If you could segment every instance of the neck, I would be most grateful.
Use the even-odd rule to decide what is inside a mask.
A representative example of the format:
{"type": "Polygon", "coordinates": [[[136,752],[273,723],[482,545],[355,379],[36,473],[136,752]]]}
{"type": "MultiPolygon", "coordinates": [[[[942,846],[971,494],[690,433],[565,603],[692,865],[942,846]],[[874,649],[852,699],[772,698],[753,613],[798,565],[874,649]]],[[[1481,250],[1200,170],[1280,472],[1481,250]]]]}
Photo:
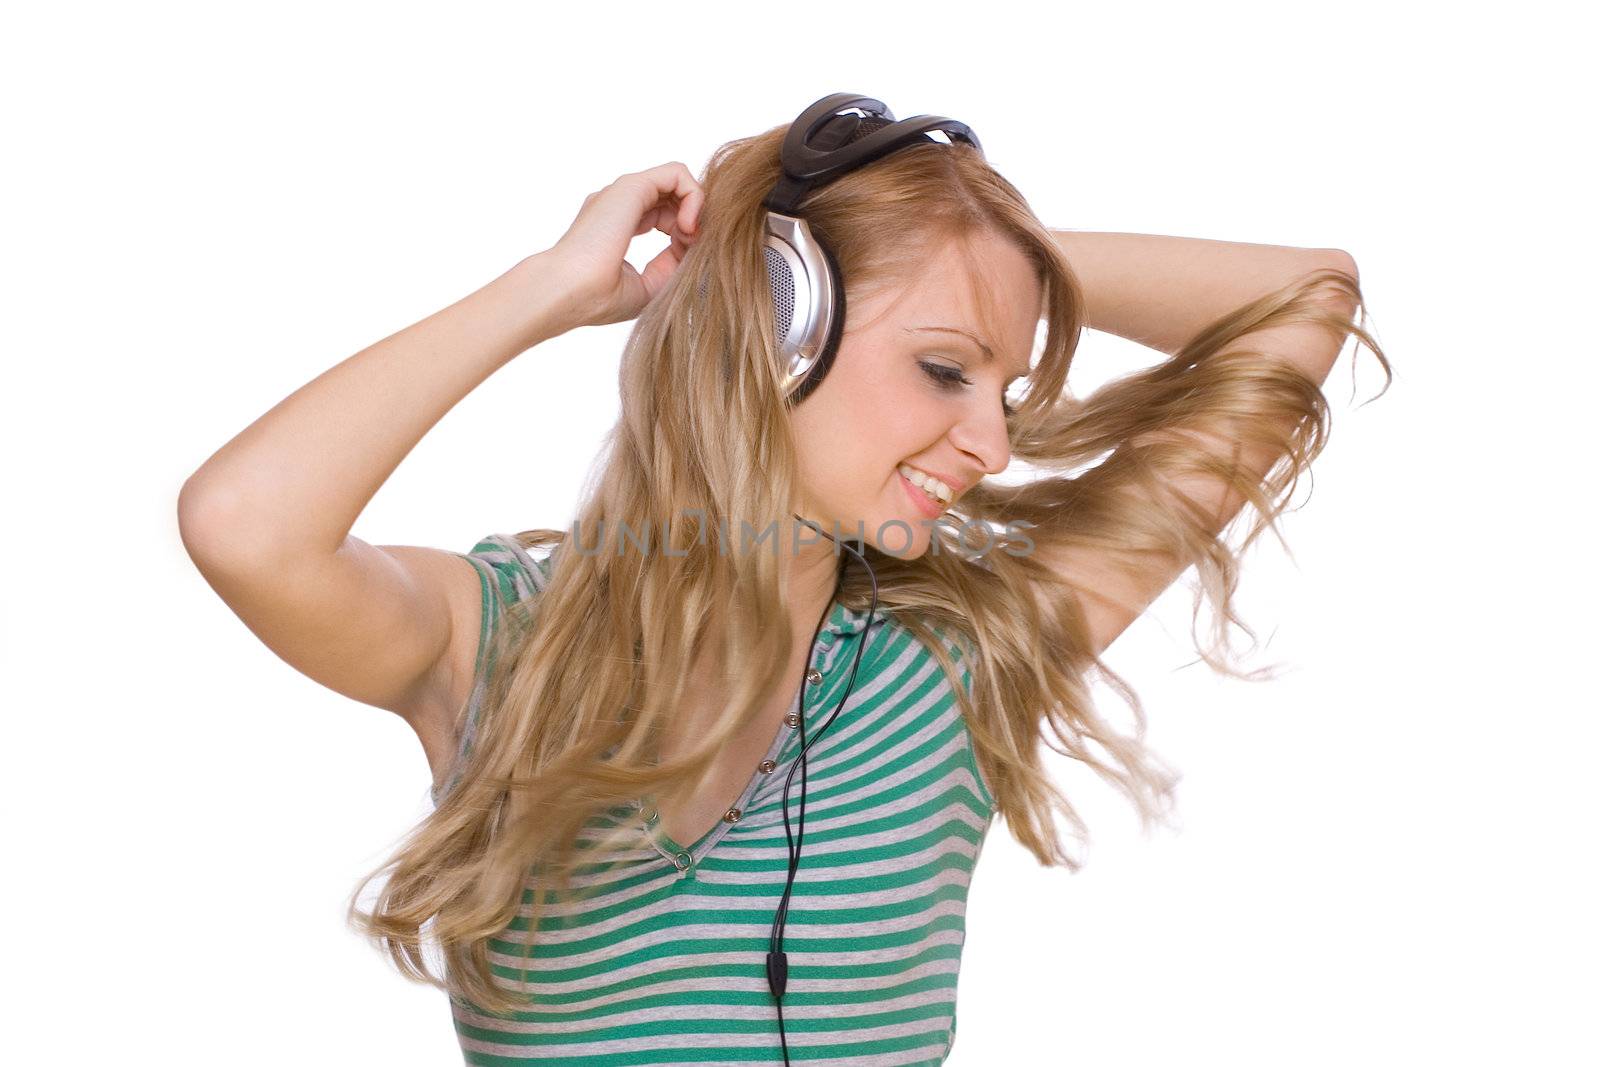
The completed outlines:
{"type": "MultiPolygon", "coordinates": [[[[797,656],[808,655],[813,636],[831,611],[841,565],[860,565],[848,548],[838,545],[826,535],[818,534],[814,543],[803,543],[796,551],[791,534],[785,531],[777,552],[782,608],[789,622],[797,656]]],[[[718,677],[717,672],[711,669],[714,656],[710,650],[717,647],[721,639],[722,619],[712,618],[707,620],[704,658],[696,669],[699,677],[718,677]]]]}
{"type": "MultiPolygon", "coordinates": [[[[836,542],[826,533],[817,533],[815,542],[803,544],[796,551],[791,540],[779,552],[786,606],[789,610],[791,624],[797,636],[804,634],[807,641],[825,612],[830,612],[840,573],[840,568],[858,562],[850,548],[836,542]]],[[[798,523],[803,520],[796,514],[794,521],[798,523]]]]}

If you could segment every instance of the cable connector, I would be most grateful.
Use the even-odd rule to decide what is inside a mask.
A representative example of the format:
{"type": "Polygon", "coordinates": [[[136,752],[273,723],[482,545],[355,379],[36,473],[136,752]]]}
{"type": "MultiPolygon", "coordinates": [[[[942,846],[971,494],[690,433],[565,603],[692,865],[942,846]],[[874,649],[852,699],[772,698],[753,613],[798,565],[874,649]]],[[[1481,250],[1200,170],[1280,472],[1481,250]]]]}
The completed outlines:
{"type": "Polygon", "coordinates": [[[766,958],[766,968],[769,986],[774,997],[781,998],[786,989],[787,977],[787,954],[783,951],[769,951],[766,958]]]}

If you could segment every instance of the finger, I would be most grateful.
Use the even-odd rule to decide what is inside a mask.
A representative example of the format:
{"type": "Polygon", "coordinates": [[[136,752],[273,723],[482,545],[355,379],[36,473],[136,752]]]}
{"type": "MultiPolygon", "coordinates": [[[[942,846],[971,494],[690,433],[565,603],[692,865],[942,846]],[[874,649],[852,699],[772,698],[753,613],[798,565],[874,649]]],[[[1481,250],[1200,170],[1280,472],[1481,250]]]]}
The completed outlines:
{"type": "Polygon", "coordinates": [[[693,191],[684,199],[680,212],[680,228],[686,233],[697,233],[700,212],[704,201],[704,191],[697,184],[693,191]]]}
{"type": "Polygon", "coordinates": [[[645,283],[646,289],[652,298],[664,288],[681,262],[678,247],[674,242],[652,258],[641,273],[645,283]]]}
{"type": "Polygon", "coordinates": [[[669,194],[678,199],[682,199],[700,187],[691,171],[681,162],[674,161],[640,172],[640,176],[645,177],[663,194],[669,194]]]}
{"type": "MultiPolygon", "coordinates": [[[[632,175],[643,180],[643,184],[655,192],[656,205],[669,205],[675,209],[679,231],[686,233],[693,232],[696,227],[700,208],[704,195],[700,184],[684,164],[675,161],[632,175]]],[[[670,232],[658,222],[655,228],[670,232]]]]}
{"type": "MultiPolygon", "coordinates": [[[[641,219],[636,235],[653,228],[685,244],[692,243],[694,236],[692,230],[685,225],[684,219],[686,212],[684,205],[664,201],[659,203],[641,219]]],[[[689,207],[686,211],[693,211],[694,207],[689,207]]]]}
{"type": "Polygon", "coordinates": [[[655,230],[669,233],[672,225],[671,221],[674,209],[672,205],[658,203],[642,213],[635,231],[636,236],[655,230]]]}
{"type": "Polygon", "coordinates": [[[648,172],[623,175],[596,195],[595,213],[597,217],[619,224],[631,224],[633,236],[638,236],[655,227],[656,210],[663,194],[654,182],[647,180],[648,172]]]}
{"type": "Polygon", "coordinates": [[[694,241],[694,237],[680,233],[674,228],[669,245],[679,262],[686,256],[694,241]]]}

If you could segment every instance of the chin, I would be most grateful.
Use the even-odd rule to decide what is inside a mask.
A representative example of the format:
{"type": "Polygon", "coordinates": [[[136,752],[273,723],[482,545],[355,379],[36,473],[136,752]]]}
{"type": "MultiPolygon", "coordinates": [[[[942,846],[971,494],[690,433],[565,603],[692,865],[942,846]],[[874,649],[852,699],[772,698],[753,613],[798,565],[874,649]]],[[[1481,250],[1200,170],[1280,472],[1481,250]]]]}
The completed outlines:
{"type": "MultiPolygon", "coordinates": [[[[850,544],[858,544],[863,540],[881,553],[903,559],[918,559],[930,550],[935,520],[923,515],[897,509],[886,509],[856,520],[847,521],[835,519],[817,520],[829,533],[850,544]]],[[[844,547],[837,547],[837,554],[857,563],[854,554],[844,547]]],[[[950,522],[947,512],[938,519],[938,526],[950,522]]],[[[838,514],[849,509],[841,509],[831,514],[838,514]]]]}
{"type": "Polygon", "coordinates": [[[928,552],[931,544],[931,529],[919,525],[920,519],[895,516],[869,527],[869,543],[880,552],[903,559],[917,559],[928,552]]]}

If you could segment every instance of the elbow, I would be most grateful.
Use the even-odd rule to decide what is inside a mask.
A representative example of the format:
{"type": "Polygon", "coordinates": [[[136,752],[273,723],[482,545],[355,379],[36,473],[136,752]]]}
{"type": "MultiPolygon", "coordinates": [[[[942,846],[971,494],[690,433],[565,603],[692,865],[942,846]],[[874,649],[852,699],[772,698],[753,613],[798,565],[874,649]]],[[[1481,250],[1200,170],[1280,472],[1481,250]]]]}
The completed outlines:
{"type": "Polygon", "coordinates": [[[1327,304],[1339,312],[1346,321],[1353,318],[1357,309],[1363,302],[1358,267],[1352,255],[1342,249],[1318,249],[1319,268],[1344,276],[1337,279],[1329,278],[1326,296],[1327,304]]]}

